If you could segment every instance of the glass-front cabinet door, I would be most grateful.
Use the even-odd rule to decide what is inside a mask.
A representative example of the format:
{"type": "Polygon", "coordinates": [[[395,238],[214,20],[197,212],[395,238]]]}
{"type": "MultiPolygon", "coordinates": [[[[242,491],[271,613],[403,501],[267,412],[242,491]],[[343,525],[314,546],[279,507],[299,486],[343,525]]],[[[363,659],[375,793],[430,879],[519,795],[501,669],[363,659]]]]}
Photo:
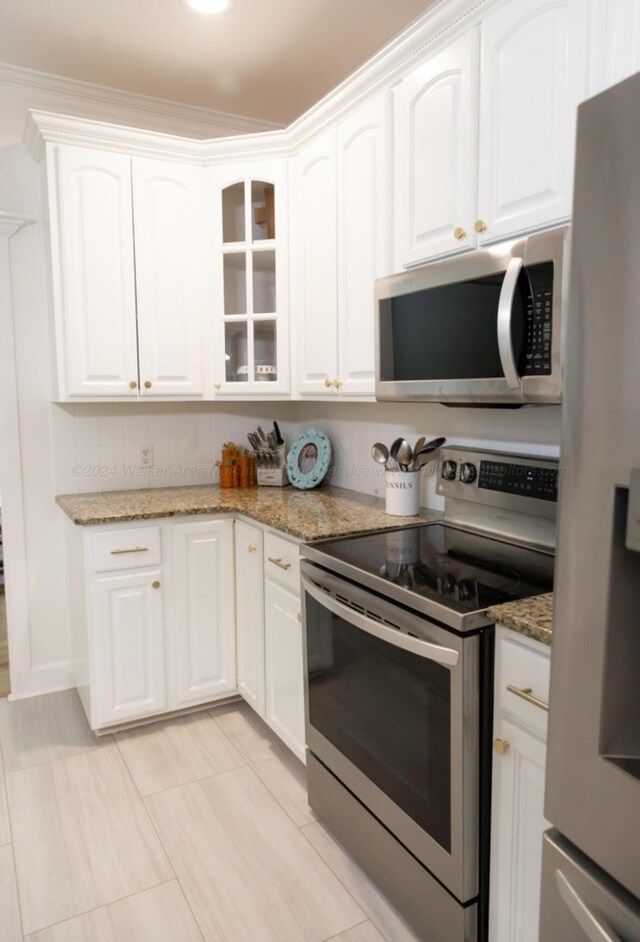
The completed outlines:
{"type": "Polygon", "coordinates": [[[216,331],[214,379],[214,395],[285,394],[289,392],[289,348],[286,210],[286,162],[284,158],[213,169],[216,229],[215,290],[216,306],[215,317],[216,331]]]}

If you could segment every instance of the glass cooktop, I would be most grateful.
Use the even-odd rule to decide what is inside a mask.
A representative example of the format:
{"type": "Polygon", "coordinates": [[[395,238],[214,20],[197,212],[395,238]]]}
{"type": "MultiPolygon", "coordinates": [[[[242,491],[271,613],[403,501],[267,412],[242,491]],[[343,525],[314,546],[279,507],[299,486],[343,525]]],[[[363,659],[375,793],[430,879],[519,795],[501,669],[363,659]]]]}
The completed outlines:
{"type": "Polygon", "coordinates": [[[308,555],[321,565],[339,572],[357,582],[363,582],[383,595],[387,594],[422,611],[429,610],[424,604],[416,604],[417,600],[432,601],[461,616],[481,611],[495,605],[552,591],[554,557],[546,553],[513,545],[509,543],[444,524],[424,524],[419,526],[327,541],[316,544],[308,555]]]}

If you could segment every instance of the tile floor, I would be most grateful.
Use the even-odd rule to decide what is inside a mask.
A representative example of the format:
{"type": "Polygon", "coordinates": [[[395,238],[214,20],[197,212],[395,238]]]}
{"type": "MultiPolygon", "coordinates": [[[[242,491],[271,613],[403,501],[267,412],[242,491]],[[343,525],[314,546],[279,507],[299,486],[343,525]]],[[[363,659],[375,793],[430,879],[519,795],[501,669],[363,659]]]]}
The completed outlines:
{"type": "Polygon", "coordinates": [[[303,766],[246,706],[221,707],[98,739],[91,735],[75,692],[65,692],[25,701],[0,701],[0,904],[3,942],[282,942],[418,942],[409,929],[355,863],[316,820],[306,801],[303,766]]]}

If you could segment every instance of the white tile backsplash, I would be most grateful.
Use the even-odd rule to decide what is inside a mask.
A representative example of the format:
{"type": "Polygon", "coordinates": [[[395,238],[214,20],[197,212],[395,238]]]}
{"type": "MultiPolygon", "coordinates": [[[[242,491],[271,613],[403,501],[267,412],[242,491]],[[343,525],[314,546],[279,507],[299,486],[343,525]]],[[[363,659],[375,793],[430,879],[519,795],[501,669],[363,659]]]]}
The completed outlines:
{"type": "Polygon", "coordinates": [[[148,403],[110,404],[95,404],[51,405],[51,422],[55,490],[57,494],[206,483],[210,483],[216,478],[213,425],[213,407],[201,404],[148,403]],[[149,469],[141,468],[139,462],[141,446],[148,443],[153,447],[154,465],[149,469]]]}
{"type": "MultiPolygon", "coordinates": [[[[325,431],[332,441],[334,454],[329,483],[364,493],[384,497],[384,470],[371,459],[371,445],[378,440],[388,445],[401,434],[413,444],[420,435],[430,438],[445,434],[449,443],[557,456],[560,431],[560,407],[545,407],[516,410],[454,409],[428,404],[356,403],[349,402],[155,403],[148,403],[53,405],[51,420],[56,493],[65,493],[211,483],[219,479],[215,463],[226,440],[247,445],[247,434],[261,424],[266,432],[276,418],[289,446],[303,429],[314,427],[325,431]],[[154,466],[147,470],[139,467],[140,445],[147,443],[153,446],[154,466]]],[[[421,505],[437,508],[442,503],[435,493],[435,478],[424,471],[421,482],[421,505]]]]}

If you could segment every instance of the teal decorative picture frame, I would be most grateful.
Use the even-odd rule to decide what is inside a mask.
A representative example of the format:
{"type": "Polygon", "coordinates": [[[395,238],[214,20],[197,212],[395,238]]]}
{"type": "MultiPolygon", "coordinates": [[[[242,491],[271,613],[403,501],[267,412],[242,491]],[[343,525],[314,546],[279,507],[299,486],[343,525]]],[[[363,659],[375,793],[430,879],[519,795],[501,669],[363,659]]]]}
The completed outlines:
{"type": "Polygon", "coordinates": [[[312,428],[300,434],[293,444],[287,458],[287,471],[289,479],[293,486],[300,489],[310,489],[319,485],[327,474],[331,463],[332,455],[332,447],[329,438],[322,431],[312,428]]]}

